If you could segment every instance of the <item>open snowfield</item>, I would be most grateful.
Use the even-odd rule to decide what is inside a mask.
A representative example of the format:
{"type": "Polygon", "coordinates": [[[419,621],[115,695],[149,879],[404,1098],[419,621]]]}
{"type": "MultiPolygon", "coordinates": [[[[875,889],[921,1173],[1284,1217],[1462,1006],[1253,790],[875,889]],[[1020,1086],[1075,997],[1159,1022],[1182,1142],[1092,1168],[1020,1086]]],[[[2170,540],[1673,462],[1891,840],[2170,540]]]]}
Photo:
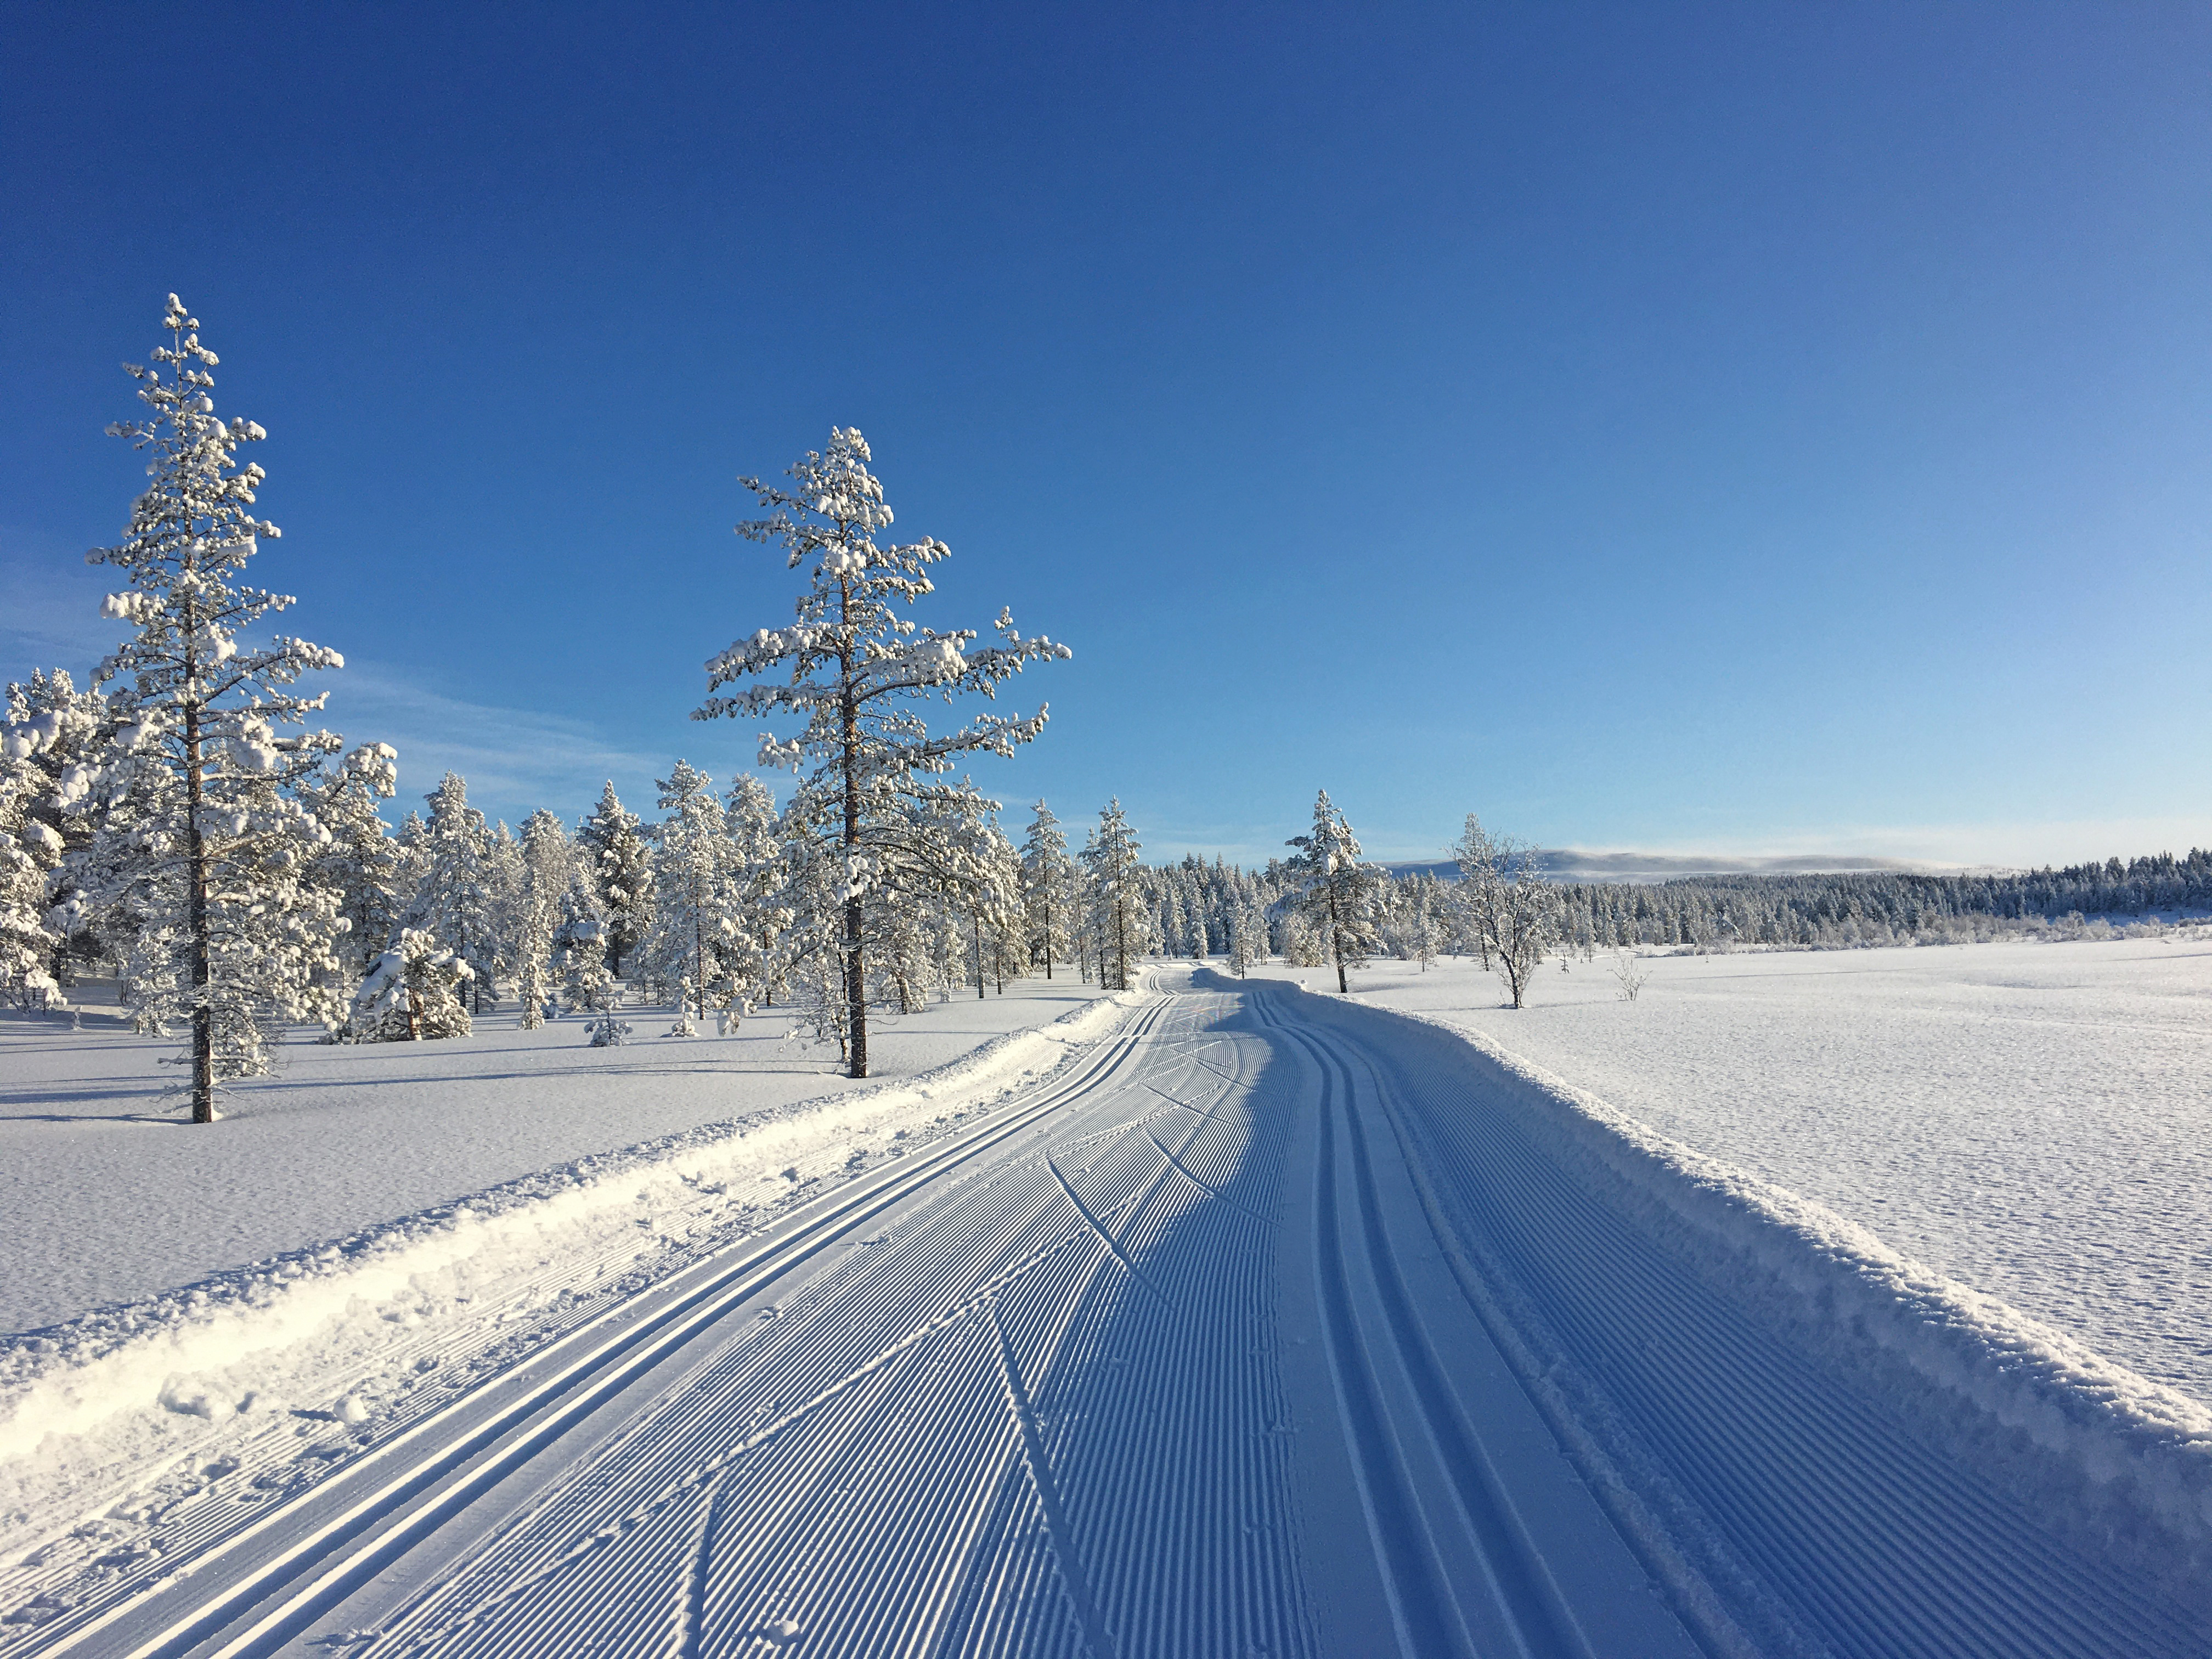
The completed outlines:
{"type": "MultiPolygon", "coordinates": [[[[1540,972],[1524,1010],[1502,1006],[1501,981],[1469,961],[1443,960],[1429,969],[1385,960],[1352,975],[1359,1000],[1436,1016],[1473,1030],[1674,1139],[1844,1213],[1908,1255],[2039,1318],[2145,1376],[2212,1403],[2212,941],[2197,933],[2166,939],[1642,958],[1650,976],[1635,1001],[1624,1000],[1607,959],[1540,972]]],[[[1276,968],[1259,972],[1334,989],[1332,974],[1276,968]]]]}
{"type": "MultiPolygon", "coordinates": [[[[32,1330],[399,1218],[597,1153],[860,1087],[840,1076],[836,1053],[787,1038],[787,1021],[772,1013],[748,1019],[732,1036],[664,1037],[673,1017],[666,1009],[627,1009],[635,1035],[623,1047],[590,1048],[580,1018],[520,1031],[513,1008],[480,1019],[471,1036],[439,1042],[329,1047],[302,1038],[286,1043],[279,1074],[235,1086],[216,1125],[193,1127],[164,1087],[176,1079],[178,1042],[137,1037],[96,1003],[80,1032],[52,1016],[0,1013],[0,1212],[7,1218],[0,1285],[0,1333],[32,1330]]],[[[1022,982],[1007,996],[959,999],[872,1029],[874,1083],[905,1079],[944,1065],[1007,1032],[1053,1021],[1098,995],[1096,988],[1068,979],[1022,982]]]]}

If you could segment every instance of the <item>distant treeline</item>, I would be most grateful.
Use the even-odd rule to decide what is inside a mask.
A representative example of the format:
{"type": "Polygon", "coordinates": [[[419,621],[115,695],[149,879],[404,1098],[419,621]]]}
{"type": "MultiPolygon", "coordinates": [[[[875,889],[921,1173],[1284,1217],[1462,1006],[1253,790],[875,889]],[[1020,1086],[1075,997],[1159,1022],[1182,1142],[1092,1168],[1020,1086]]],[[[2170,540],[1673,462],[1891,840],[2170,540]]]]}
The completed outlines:
{"type": "Polygon", "coordinates": [[[2212,851],[2193,849],[2184,858],[2166,854],[2011,874],[1936,875],[1881,872],[1717,876],[1674,879],[1655,884],[1562,884],[1562,933],[1568,942],[1598,945],[1741,943],[1804,947],[1978,939],[2035,924],[2063,924],[2068,916],[2106,917],[2212,908],[2212,851]]]}

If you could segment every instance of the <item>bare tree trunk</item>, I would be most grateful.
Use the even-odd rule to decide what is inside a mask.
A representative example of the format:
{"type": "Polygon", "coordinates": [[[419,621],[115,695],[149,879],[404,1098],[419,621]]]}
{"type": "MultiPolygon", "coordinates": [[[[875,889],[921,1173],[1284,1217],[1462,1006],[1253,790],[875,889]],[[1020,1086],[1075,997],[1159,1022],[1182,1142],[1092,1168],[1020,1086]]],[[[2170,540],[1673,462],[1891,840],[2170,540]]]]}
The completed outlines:
{"type": "MultiPolygon", "coordinates": [[[[844,905],[846,988],[850,1032],[848,1076],[858,1079],[868,1076],[865,968],[863,957],[863,917],[861,900],[856,896],[848,898],[844,905]]],[[[859,740],[857,706],[853,691],[854,669],[848,652],[840,653],[844,687],[842,706],[842,738],[843,752],[843,843],[849,880],[850,862],[860,843],[859,740]]],[[[849,589],[843,602],[849,607],[849,589]]]]}
{"type": "MultiPolygon", "coordinates": [[[[192,1030],[192,1122],[207,1124],[216,1121],[214,1097],[213,1012],[210,998],[211,981],[211,928],[208,900],[208,856],[202,822],[203,800],[201,714],[197,702],[187,702],[185,708],[188,873],[188,925],[191,939],[191,971],[193,996],[192,1030]]],[[[195,625],[189,600],[186,618],[187,638],[191,639],[195,625]]],[[[188,647],[186,675],[195,676],[197,665],[188,647]]]]}
{"type": "Polygon", "coordinates": [[[1348,995],[1348,980],[1345,966],[1342,931],[1339,921],[1335,886],[1332,879],[1327,886],[1331,946],[1340,981],[1340,994],[1348,995]]]}
{"type": "Polygon", "coordinates": [[[980,911],[970,911],[976,963],[979,1001],[986,999],[985,966],[980,925],[980,911]]]}

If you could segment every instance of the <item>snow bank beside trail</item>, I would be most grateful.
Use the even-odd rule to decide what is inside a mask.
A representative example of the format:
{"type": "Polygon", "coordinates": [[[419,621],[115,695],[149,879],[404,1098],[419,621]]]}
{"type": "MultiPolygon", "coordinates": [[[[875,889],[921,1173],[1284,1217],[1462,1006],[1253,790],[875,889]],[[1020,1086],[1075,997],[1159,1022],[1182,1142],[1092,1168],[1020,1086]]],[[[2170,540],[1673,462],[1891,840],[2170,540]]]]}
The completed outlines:
{"type": "MultiPolygon", "coordinates": [[[[1144,998],[1127,993],[1102,997],[1049,1024],[1001,1036],[959,1060],[915,1078],[745,1115],[567,1164],[320,1246],[276,1257],[141,1303],[98,1312],[63,1326],[0,1340],[0,1522],[11,1553],[72,1528],[94,1548],[149,1534],[167,1505],[240,1471],[293,1469],[300,1484],[399,1417],[420,1415],[438,1392],[501,1366],[592,1307],[762,1225],[771,1213],[967,1123],[978,1108],[1056,1068],[1144,998]]],[[[280,1472],[254,1482],[264,1492],[295,1483],[280,1472]]]]}
{"type": "Polygon", "coordinates": [[[1788,1331],[1810,1358],[1901,1416],[1923,1441],[2028,1503],[2056,1528],[2121,1551],[2190,1605],[2203,1607],[2212,1577],[2212,1408],[2087,1349],[2069,1336],[1903,1255],[1837,1212],[1667,1137],[1478,1033],[1422,1013],[1369,1007],[1363,1017],[1334,997],[1307,997],[1304,1006],[1334,1019],[1382,1018],[1459,1045],[1478,1085],[1508,1105],[1534,1142],[1608,1198],[1650,1236],[1752,1310],[1788,1331]]]}

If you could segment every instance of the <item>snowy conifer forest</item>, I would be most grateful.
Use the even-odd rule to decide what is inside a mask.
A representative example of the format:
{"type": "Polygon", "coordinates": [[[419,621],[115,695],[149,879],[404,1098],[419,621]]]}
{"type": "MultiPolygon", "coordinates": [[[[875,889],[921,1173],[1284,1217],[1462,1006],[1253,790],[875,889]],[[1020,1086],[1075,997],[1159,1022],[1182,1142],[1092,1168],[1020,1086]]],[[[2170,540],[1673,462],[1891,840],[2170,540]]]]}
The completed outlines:
{"type": "Polygon", "coordinates": [[[1072,647],[969,598],[936,538],[902,539],[868,441],[848,427],[749,492],[738,551],[785,586],[702,669],[691,719],[757,732],[757,769],[715,776],[671,753],[652,790],[489,819],[454,770],[424,788],[392,743],[322,725],[343,652],[277,630],[314,604],[252,586],[270,521],[258,423],[226,410],[200,321],[172,294],[117,437],[143,459],[148,483],[110,547],[112,649],[85,682],[41,663],[9,683],[0,750],[0,1051],[20,1101],[0,1380],[0,1652],[183,1650],[212,1632],[401,1653],[570,1651],[585,1627],[673,1629],[676,1651],[888,1650],[886,1628],[967,1630],[972,1651],[1206,1652],[1375,1652],[1328,1607],[1395,1608],[1403,1652],[2006,1652],[1955,1602],[2018,1601],[2053,1653],[2199,1653],[2212,1564],[2212,1375],[2201,1297],[2206,850],[2021,872],[1743,875],[1613,884],[1555,880],[1543,849],[1467,811],[1430,866],[1379,862],[1327,788],[1265,865],[1154,857],[1125,805],[994,799],[990,766],[1050,737],[1044,693],[1072,647]],[[322,1503],[374,1518],[305,1589],[222,1540],[319,1532],[322,1503]],[[515,1506],[460,1541],[432,1537],[512,1476],[515,1506]],[[1865,1595],[1921,1565],[1975,1594],[1865,1595]],[[632,1419],[641,1379],[692,1378],[632,1419]],[[620,1555],[596,1597],[562,1575],[620,1555]]]}

